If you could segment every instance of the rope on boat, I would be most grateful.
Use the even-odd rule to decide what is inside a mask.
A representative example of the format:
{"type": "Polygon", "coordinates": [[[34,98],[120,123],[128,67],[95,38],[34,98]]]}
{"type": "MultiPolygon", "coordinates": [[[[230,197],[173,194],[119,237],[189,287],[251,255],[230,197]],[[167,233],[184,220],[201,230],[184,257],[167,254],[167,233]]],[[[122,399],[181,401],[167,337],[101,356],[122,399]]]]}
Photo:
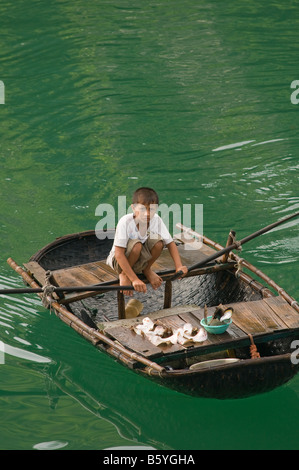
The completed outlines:
{"type": "MultiPolygon", "coordinates": [[[[165,369],[157,370],[156,368],[152,367],[148,366],[150,367],[148,367],[144,369],[147,374],[147,375],[152,376],[154,375],[155,376],[158,374],[160,378],[163,378],[165,375],[165,369]]],[[[156,363],[152,363],[155,364],[156,366],[156,363]]]]}
{"type": "Polygon", "coordinates": [[[254,342],[253,338],[251,334],[248,334],[249,338],[250,338],[251,344],[250,349],[251,359],[256,359],[260,358],[260,355],[254,342]]]}
{"type": "Polygon", "coordinates": [[[246,261],[242,258],[239,258],[237,263],[235,267],[237,268],[235,275],[235,277],[239,278],[242,272],[243,272],[243,268],[242,265],[243,261],[246,261]]]}
{"type": "Polygon", "coordinates": [[[232,240],[232,244],[236,244],[236,248],[235,249],[239,251],[242,251],[242,245],[241,241],[237,241],[235,233],[236,232],[230,231],[229,236],[230,236],[232,240]]]}
{"type": "Polygon", "coordinates": [[[55,286],[53,286],[50,282],[50,278],[52,274],[50,270],[46,272],[45,280],[45,284],[42,289],[42,294],[41,298],[43,306],[48,309],[49,309],[51,314],[52,303],[54,300],[52,296],[52,295],[55,291],[55,286]]]}

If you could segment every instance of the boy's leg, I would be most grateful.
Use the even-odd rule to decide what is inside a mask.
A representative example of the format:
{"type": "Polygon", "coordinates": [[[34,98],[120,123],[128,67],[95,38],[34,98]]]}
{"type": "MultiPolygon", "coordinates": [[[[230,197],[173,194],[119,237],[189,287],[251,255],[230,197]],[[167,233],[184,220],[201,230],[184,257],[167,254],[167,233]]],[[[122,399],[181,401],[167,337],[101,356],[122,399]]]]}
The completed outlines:
{"type": "MultiPolygon", "coordinates": [[[[138,240],[130,240],[126,251],[126,255],[129,263],[132,268],[133,269],[140,256],[141,251],[143,247],[142,243],[138,240]]],[[[119,279],[120,285],[131,285],[131,282],[127,276],[120,270],[119,271],[119,279]]],[[[124,294],[129,296],[133,296],[133,291],[124,291],[124,294]]]]}
{"type": "Polygon", "coordinates": [[[127,258],[130,265],[133,268],[140,256],[141,251],[143,246],[141,242],[140,241],[136,241],[138,242],[134,243],[131,249],[127,251],[127,258]]]}
{"type": "MultiPolygon", "coordinates": [[[[162,240],[158,240],[152,247],[150,250],[151,255],[151,259],[148,261],[147,268],[151,267],[154,263],[159,257],[160,256],[164,246],[164,244],[162,240]]],[[[150,248],[150,245],[149,246],[150,248]]]]}
{"type": "MultiPolygon", "coordinates": [[[[129,240],[126,252],[126,255],[130,265],[136,273],[143,273],[146,277],[154,289],[157,289],[163,282],[160,276],[155,273],[151,268],[153,264],[159,257],[163,249],[164,244],[161,238],[153,236],[148,238],[144,245],[138,240],[129,240]]],[[[114,262],[114,268],[119,274],[120,285],[131,285],[131,281],[127,277],[122,271],[115,259],[114,262]]],[[[125,291],[124,293],[129,296],[133,296],[133,291],[125,291]]]]}
{"type": "Polygon", "coordinates": [[[147,265],[143,270],[143,272],[146,277],[154,289],[157,289],[161,285],[163,281],[161,277],[153,271],[151,267],[154,263],[159,257],[163,249],[164,245],[163,241],[161,239],[153,238],[154,239],[149,238],[147,242],[147,247],[151,254],[151,258],[148,260],[147,265]]]}

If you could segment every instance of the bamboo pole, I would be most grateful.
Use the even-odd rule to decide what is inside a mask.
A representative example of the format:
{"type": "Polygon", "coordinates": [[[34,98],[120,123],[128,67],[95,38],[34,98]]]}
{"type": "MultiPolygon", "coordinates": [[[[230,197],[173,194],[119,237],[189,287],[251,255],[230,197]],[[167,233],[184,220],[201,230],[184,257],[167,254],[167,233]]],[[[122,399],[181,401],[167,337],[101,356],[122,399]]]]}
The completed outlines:
{"type": "MultiPolygon", "coordinates": [[[[49,286],[53,288],[53,292],[57,293],[76,292],[100,292],[130,290],[134,290],[134,286],[125,286],[115,285],[116,280],[104,282],[98,285],[74,286],[49,286]]],[[[190,277],[203,274],[210,274],[222,270],[233,269],[235,263],[229,262],[223,264],[219,264],[209,265],[203,268],[198,269],[186,274],[184,277],[190,277]]],[[[44,292],[44,288],[37,284],[35,284],[39,287],[33,288],[10,288],[0,289],[0,295],[13,294],[35,293],[38,294],[44,292]]],[[[168,282],[169,278],[176,272],[173,269],[168,271],[164,271],[164,274],[158,273],[164,281],[168,282]]],[[[146,279],[145,281],[147,284],[148,282],[146,279]]]]}
{"type": "MultiPolygon", "coordinates": [[[[48,295],[47,300],[57,315],[65,321],[71,327],[85,336],[87,339],[92,338],[94,344],[98,342],[102,342],[113,348],[122,354],[155,370],[160,373],[163,372],[167,372],[164,367],[163,367],[134,352],[128,350],[120,344],[112,340],[98,330],[96,330],[88,326],[73,314],[48,295]],[[56,313],[59,312],[59,315],[56,313]]],[[[8,258],[7,262],[14,271],[21,275],[25,282],[33,288],[39,287],[38,285],[30,275],[11,258],[8,258]]],[[[40,293],[36,294],[41,298],[44,296],[40,293]]]]}
{"type": "MultiPolygon", "coordinates": [[[[238,277],[256,291],[263,295],[263,297],[269,297],[274,296],[274,293],[267,288],[267,287],[255,280],[250,276],[241,270],[238,274],[238,277]]],[[[176,224],[179,229],[180,227],[183,232],[187,232],[195,237],[201,237],[204,243],[205,244],[212,247],[218,251],[222,250],[223,246],[211,240],[206,237],[201,235],[186,227],[181,224],[176,224]]],[[[224,264],[218,264],[219,268],[227,266],[229,267],[225,269],[232,269],[236,270],[236,266],[235,262],[231,260],[224,264]]],[[[188,277],[197,271],[194,270],[184,276],[184,277],[188,277]]],[[[230,255],[234,253],[230,252],[230,255]]]]}
{"type": "MultiPolygon", "coordinates": [[[[236,234],[235,231],[233,231],[231,230],[228,237],[226,245],[226,248],[232,245],[234,238],[236,234]]],[[[226,263],[228,259],[229,255],[229,252],[228,252],[224,254],[222,258],[222,263],[226,263]]]]}
{"type": "MultiPolygon", "coordinates": [[[[288,216],[265,227],[249,235],[238,241],[236,241],[231,245],[224,248],[217,253],[210,256],[204,260],[199,262],[194,265],[189,267],[187,271],[191,271],[197,268],[201,267],[225,254],[235,249],[239,249],[242,245],[263,234],[268,232],[274,228],[294,218],[299,216],[299,212],[297,212],[288,216]]],[[[173,280],[183,275],[183,271],[178,271],[172,278],[173,280]]]]}
{"type": "MultiPolygon", "coordinates": [[[[233,252],[230,252],[230,257],[236,261],[241,265],[245,267],[252,272],[262,279],[271,287],[282,297],[299,313],[299,306],[297,301],[292,297],[281,287],[276,283],[268,276],[260,270],[247,261],[241,258],[233,252]]],[[[179,223],[177,226],[179,228],[184,232],[184,231],[196,237],[202,237],[204,243],[214,248],[219,251],[223,250],[223,246],[205,236],[202,236],[196,232],[189,228],[179,223]]],[[[245,272],[240,274],[245,274],[245,272]]]]}

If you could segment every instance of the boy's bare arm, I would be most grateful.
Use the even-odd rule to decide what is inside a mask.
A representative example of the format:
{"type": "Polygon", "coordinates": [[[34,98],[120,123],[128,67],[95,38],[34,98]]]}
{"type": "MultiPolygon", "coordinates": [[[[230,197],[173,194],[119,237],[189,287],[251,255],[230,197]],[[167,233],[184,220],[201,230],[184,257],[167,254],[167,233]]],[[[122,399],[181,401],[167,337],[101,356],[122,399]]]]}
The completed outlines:
{"type": "Polygon", "coordinates": [[[188,272],[188,268],[186,266],[182,265],[182,263],[180,255],[176,245],[174,241],[173,241],[167,245],[167,247],[174,262],[176,271],[181,271],[185,274],[188,272]]]}

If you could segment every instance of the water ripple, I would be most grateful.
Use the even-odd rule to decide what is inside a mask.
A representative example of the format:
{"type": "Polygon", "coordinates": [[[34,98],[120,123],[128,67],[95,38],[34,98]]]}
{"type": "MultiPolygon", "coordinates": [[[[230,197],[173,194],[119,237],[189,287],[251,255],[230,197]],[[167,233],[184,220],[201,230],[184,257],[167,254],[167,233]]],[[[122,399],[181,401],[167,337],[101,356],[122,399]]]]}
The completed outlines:
{"type": "Polygon", "coordinates": [[[35,353],[30,352],[23,349],[12,346],[3,342],[4,348],[4,354],[31,361],[37,363],[52,363],[51,359],[42,356],[35,353]]]}

